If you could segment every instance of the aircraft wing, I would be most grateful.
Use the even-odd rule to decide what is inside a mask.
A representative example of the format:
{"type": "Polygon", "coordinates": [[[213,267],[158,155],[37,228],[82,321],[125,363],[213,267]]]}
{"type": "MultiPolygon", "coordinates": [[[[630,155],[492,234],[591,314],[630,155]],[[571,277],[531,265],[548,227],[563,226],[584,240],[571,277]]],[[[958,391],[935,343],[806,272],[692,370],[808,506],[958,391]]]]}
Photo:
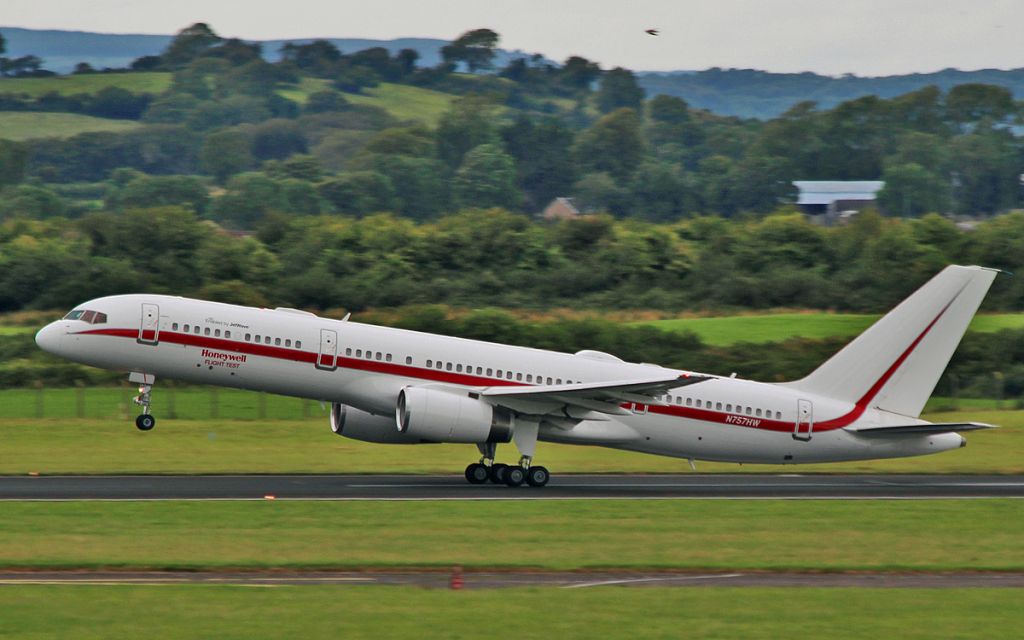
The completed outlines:
{"type": "Polygon", "coordinates": [[[715,376],[670,373],[665,375],[636,379],[587,383],[509,387],[505,386],[484,388],[479,391],[480,397],[494,404],[506,406],[514,410],[529,413],[548,413],[557,408],[565,408],[562,414],[571,417],[568,407],[608,414],[630,414],[621,404],[661,405],[666,404],[657,398],[669,390],[709,380],[715,376]]]}
{"type": "Polygon", "coordinates": [[[874,437],[879,436],[918,435],[928,435],[996,428],[996,426],[984,423],[966,422],[968,423],[941,423],[906,425],[887,425],[877,426],[847,427],[846,430],[856,433],[857,435],[874,437]]]}

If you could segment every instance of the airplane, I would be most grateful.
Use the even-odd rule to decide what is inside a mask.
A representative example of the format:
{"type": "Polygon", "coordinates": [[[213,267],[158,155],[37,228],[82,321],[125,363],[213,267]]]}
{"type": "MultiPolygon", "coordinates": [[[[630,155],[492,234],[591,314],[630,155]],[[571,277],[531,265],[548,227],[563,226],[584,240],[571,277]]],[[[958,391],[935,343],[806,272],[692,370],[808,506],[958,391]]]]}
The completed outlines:
{"type": "Polygon", "coordinates": [[[571,354],[443,336],[319,317],[310,312],[286,308],[262,309],[163,295],[135,294],[104,297],[87,302],[37,332],[36,343],[49,353],[92,366],[125,372],[139,386],[137,428],[146,432],[155,426],[151,393],[157,377],[320,400],[330,404],[329,423],[333,433],[358,440],[392,444],[451,443],[476,444],[481,457],[464,470],[468,482],[541,487],[550,481],[549,470],[533,463],[538,442],[593,445],[687,459],[740,463],[797,464],[918,456],[966,446],[960,432],[993,427],[982,423],[930,423],[918,417],[998,272],[978,266],[948,266],[806,377],[792,382],[768,383],[624,361],[610,354],[588,350],[571,354]],[[513,443],[521,456],[517,465],[495,463],[497,445],[513,443]]]}

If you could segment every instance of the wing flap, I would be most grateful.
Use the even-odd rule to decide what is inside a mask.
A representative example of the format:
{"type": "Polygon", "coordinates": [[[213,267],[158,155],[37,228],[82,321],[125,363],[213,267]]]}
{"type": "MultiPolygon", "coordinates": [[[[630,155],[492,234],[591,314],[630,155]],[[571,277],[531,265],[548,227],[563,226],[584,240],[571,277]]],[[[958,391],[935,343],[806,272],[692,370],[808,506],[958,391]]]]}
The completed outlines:
{"type": "Polygon", "coordinates": [[[931,423],[907,425],[891,425],[856,427],[848,427],[845,429],[861,436],[877,437],[907,435],[928,435],[997,428],[996,426],[984,423],[967,422],[963,423],[931,423]]]}

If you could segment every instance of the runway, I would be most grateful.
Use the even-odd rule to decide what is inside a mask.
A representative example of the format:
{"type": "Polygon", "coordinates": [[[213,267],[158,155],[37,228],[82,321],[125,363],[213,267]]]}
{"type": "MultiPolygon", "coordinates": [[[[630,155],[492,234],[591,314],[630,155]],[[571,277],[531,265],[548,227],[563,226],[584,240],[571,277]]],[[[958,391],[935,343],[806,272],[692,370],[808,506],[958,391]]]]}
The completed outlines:
{"type": "MultiPolygon", "coordinates": [[[[567,589],[581,589],[612,586],[633,587],[827,587],[900,588],[1024,588],[1024,572],[948,572],[938,573],[916,572],[906,573],[888,572],[826,573],[800,572],[741,572],[533,571],[465,571],[457,574],[461,588],[553,587],[567,589]]],[[[266,588],[292,586],[351,585],[403,585],[437,589],[452,588],[453,570],[403,571],[370,569],[362,571],[190,571],[0,571],[0,586],[39,585],[101,586],[108,585],[160,586],[189,584],[256,587],[266,588]]]]}
{"type": "Polygon", "coordinates": [[[358,475],[78,476],[0,476],[0,500],[289,500],[495,500],[584,499],[930,499],[1024,498],[1024,475],[918,475],[712,474],[622,475],[555,475],[545,488],[470,485],[460,476],[358,475]]]}

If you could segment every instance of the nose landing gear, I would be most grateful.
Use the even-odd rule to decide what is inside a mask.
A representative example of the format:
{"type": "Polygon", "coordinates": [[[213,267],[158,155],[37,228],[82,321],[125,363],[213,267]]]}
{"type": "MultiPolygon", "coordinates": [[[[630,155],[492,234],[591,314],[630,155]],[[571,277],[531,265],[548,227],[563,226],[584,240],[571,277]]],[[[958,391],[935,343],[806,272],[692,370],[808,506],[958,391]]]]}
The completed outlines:
{"type": "Polygon", "coordinates": [[[142,414],[138,416],[135,421],[136,427],[142,431],[148,431],[154,428],[156,421],[150,412],[151,404],[151,393],[156,377],[149,374],[135,373],[131,373],[129,377],[130,382],[139,384],[139,395],[133,398],[133,402],[142,408],[142,414]]]}

